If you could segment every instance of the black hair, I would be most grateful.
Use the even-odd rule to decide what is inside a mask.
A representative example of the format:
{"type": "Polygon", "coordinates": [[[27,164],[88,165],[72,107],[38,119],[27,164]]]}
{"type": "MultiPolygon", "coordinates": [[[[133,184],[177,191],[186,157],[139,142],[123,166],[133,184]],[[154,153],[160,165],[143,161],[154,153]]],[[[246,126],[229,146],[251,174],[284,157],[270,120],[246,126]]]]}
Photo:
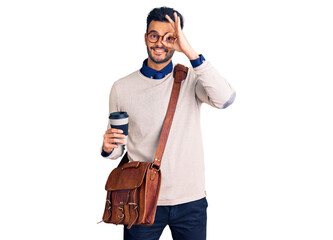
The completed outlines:
{"type": "Polygon", "coordinates": [[[183,29],[184,21],[182,15],[177,11],[172,8],[164,7],[160,7],[162,8],[155,8],[149,12],[147,19],[147,25],[146,32],[148,32],[149,25],[151,21],[169,22],[165,17],[165,15],[167,15],[174,21],[175,21],[174,14],[175,11],[180,18],[180,21],[181,29],[183,29]]]}

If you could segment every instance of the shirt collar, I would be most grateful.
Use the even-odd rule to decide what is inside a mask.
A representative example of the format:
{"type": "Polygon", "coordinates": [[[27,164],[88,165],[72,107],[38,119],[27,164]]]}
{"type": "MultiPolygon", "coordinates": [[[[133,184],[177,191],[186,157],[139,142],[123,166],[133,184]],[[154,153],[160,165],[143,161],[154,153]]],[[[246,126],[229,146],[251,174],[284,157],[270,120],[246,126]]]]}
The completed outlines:
{"type": "Polygon", "coordinates": [[[149,78],[157,79],[161,79],[165,77],[167,75],[172,72],[173,68],[173,65],[171,60],[170,63],[161,70],[159,71],[153,69],[147,66],[147,60],[149,59],[145,59],[143,63],[142,67],[140,70],[141,73],[145,76],[149,78]]]}

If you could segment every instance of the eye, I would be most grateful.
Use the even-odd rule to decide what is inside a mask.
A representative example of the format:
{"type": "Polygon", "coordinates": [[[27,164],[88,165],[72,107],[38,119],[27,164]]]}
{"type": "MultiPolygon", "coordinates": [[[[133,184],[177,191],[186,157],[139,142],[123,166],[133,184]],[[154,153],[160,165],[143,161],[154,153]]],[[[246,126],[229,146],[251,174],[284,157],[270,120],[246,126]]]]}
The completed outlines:
{"type": "Polygon", "coordinates": [[[154,33],[150,34],[149,37],[153,39],[157,38],[158,35],[154,33]]]}
{"type": "Polygon", "coordinates": [[[174,44],[175,38],[171,36],[167,36],[169,37],[166,37],[166,40],[167,42],[172,44],[173,42],[174,44]]]}

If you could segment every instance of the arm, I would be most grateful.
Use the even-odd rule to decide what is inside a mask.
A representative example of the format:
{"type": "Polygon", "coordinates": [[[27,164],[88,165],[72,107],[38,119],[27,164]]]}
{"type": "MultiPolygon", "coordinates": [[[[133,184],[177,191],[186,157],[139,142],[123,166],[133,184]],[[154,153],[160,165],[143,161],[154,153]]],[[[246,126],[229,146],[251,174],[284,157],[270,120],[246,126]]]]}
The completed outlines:
{"type": "Polygon", "coordinates": [[[208,104],[213,107],[220,109],[224,109],[232,104],[236,96],[236,92],[228,82],[221,76],[219,74],[211,64],[207,61],[206,61],[198,67],[194,68],[194,72],[196,76],[196,86],[195,88],[196,96],[200,101],[208,104]]]}
{"type": "Polygon", "coordinates": [[[185,36],[181,28],[180,19],[174,11],[175,22],[167,14],[166,17],[171,25],[175,31],[176,39],[175,43],[171,44],[164,42],[163,43],[166,47],[174,49],[185,54],[191,62],[196,76],[196,89],[195,87],[196,96],[199,100],[219,109],[225,108],[232,104],[235,98],[236,94],[234,90],[228,82],[222,77],[218,73],[212,66],[209,62],[205,61],[202,55],[199,56],[196,52],[191,46],[185,36]]]}
{"type": "MultiPolygon", "coordinates": [[[[104,135],[103,146],[102,144],[101,151],[101,155],[105,158],[112,159],[116,159],[123,155],[125,145],[115,145],[118,141],[118,143],[124,140],[119,139],[121,138],[119,130],[115,129],[110,130],[112,129],[108,121],[107,130],[104,135]]],[[[118,100],[118,96],[116,88],[116,84],[114,83],[111,89],[109,97],[109,113],[115,112],[119,111],[118,100]]]]}

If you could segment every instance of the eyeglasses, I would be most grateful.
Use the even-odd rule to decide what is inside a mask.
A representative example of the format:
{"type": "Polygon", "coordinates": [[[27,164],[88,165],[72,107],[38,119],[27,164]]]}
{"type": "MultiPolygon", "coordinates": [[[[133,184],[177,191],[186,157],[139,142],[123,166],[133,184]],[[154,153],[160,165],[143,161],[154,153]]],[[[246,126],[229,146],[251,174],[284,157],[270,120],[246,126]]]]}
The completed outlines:
{"type": "Polygon", "coordinates": [[[172,33],[166,33],[166,34],[162,36],[158,34],[155,32],[151,32],[147,34],[147,38],[149,42],[154,43],[158,42],[161,36],[162,38],[162,40],[170,44],[173,44],[177,38],[173,37],[172,33]]]}

